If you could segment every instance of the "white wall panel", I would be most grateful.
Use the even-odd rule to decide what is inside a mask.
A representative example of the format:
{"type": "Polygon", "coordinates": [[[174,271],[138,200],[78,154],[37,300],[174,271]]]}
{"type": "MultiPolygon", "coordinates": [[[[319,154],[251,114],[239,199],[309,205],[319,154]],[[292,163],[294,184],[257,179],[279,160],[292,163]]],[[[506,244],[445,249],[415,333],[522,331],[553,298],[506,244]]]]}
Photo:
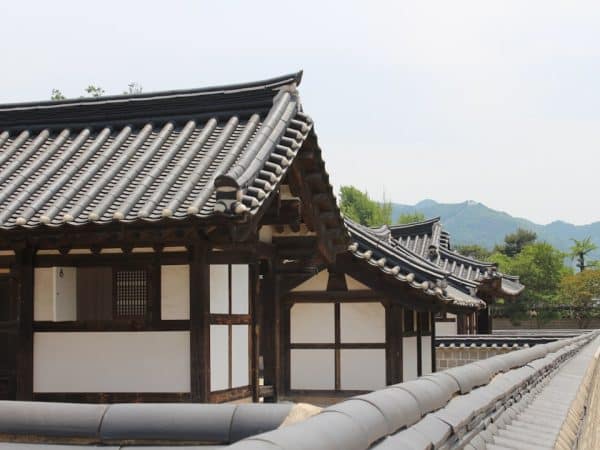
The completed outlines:
{"type": "Polygon", "coordinates": [[[161,320],[189,320],[190,291],[189,282],[189,265],[161,265],[161,320]]]}
{"type": "Polygon", "coordinates": [[[232,308],[232,314],[249,314],[249,270],[248,265],[235,264],[231,266],[232,308]]]}
{"type": "Polygon", "coordinates": [[[341,303],[340,309],[341,343],[385,343],[385,310],[382,304],[377,301],[372,303],[341,303]]]}
{"type": "Polygon", "coordinates": [[[370,288],[357,280],[353,278],[348,275],[345,275],[346,284],[348,289],[348,290],[352,291],[353,290],[369,290],[370,288]]]}
{"type": "Polygon", "coordinates": [[[232,325],[232,388],[250,385],[249,384],[249,325],[232,325]]]}
{"type": "Polygon", "coordinates": [[[318,389],[331,390],[335,388],[334,349],[291,349],[291,371],[290,375],[291,381],[291,389],[318,389]]]}
{"type": "Polygon", "coordinates": [[[188,331],[165,331],[163,332],[48,332],[34,333],[33,375],[34,392],[190,392],[190,335],[188,331]]]}
{"type": "Polygon", "coordinates": [[[54,320],[54,273],[53,268],[34,268],[34,320],[39,321],[50,321],[54,320]]]}
{"type": "Polygon", "coordinates": [[[445,322],[435,321],[435,330],[436,336],[453,336],[457,335],[457,322],[445,322]]]}
{"type": "Polygon", "coordinates": [[[228,265],[210,265],[210,312],[214,313],[229,314],[229,296],[228,265]]]}
{"type": "Polygon", "coordinates": [[[432,364],[431,341],[431,336],[422,336],[421,341],[422,375],[426,375],[432,373],[432,364]]]}
{"type": "Polygon", "coordinates": [[[74,267],[53,267],[54,285],[54,321],[75,321],[77,318],[77,283],[77,269],[74,267]]]}
{"type": "Polygon", "coordinates": [[[340,352],[341,388],[351,390],[375,390],[385,387],[386,383],[386,372],[385,349],[342,349],[340,352]]]}
{"type": "Polygon", "coordinates": [[[417,337],[403,337],[403,381],[408,381],[414,379],[418,377],[418,365],[417,359],[418,355],[417,350],[417,337]]]}
{"type": "Polygon", "coordinates": [[[210,338],[211,386],[211,391],[215,391],[229,388],[229,334],[227,325],[210,325],[210,338]]]}
{"type": "Polygon", "coordinates": [[[329,277],[329,272],[326,270],[322,270],[322,271],[302,283],[292,290],[293,292],[300,291],[326,291],[329,277]]]}
{"type": "Polygon", "coordinates": [[[292,306],[290,314],[291,318],[290,323],[290,339],[291,343],[333,343],[335,338],[334,321],[334,304],[318,303],[297,303],[292,306]]]}

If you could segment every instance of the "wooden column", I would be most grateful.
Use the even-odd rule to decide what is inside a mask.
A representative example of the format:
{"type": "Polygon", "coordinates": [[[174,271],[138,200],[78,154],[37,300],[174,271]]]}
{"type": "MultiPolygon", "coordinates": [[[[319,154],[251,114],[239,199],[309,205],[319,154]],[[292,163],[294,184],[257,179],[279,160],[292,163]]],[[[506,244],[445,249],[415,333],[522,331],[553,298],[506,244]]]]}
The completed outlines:
{"type": "Polygon", "coordinates": [[[435,313],[430,311],[429,321],[430,319],[431,335],[431,354],[432,360],[431,364],[432,372],[437,372],[436,349],[436,345],[435,341],[436,337],[436,330],[435,313]]]}
{"type": "Polygon", "coordinates": [[[207,262],[207,246],[203,243],[196,243],[189,248],[190,254],[190,353],[191,401],[205,403],[209,401],[210,387],[210,324],[209,320],[210,306],[210,284],[209,266],[207,262]]]}
{"type": "Polygon", "coordinates": [[[419,311],[416,316],[417,326],[417,336],[416,334],[417,340],[417,376],[422,376],[422,365],[423,367],[422,360],[422,331],[423,327],[422,318],[422,313],[419,311]]]}
{"type": "Polygon", "coordinates": [[[282,304],[279,297],[281,280],[282,275],[276,274],[275,279],[274,306],[273,310],[274,316],[273,330],[274,342],[273,350],[275,358],[274,365],[275,373],[274,388],[275,398],[278,399],[284,395],[286,390],[285,384],[286,380],[287,372],[286,368],[289,364],[286,352],[288,347],[285,343],[286,333],[284,327],[285,318],[283,317],[287,311],[288,319],[289,322],[289,308],[282,304]]]}
{"type": "MultiPolygon", "coordinates": [[[[276,386],[277,370],[276,364],[278,360],[276,348],[277,333],[276,326],[276,319],[275,278],[273,271],[273,266],[271,262],[263,260],[260,265],[261,276],[258,281],[258,288],[257,303],[258,309],[256,312],[259,322],[259,347],[258,352],[263,362],[263,370],[264,382],[266,386],[276,386]]],[[[276,399],[272,398],[265,401],[272,401],[276,399]]]]}
{"type": "Polygon", "coordinates": [[[34,275],[33,266],[33,260],[34,250],[27,246],[23,248],[16,250],[16,255],[14,269],[14,280],[16,284],[16,289],[11,289],[11,293],[16,296],[15,303],[17,307],[18,332],[17,343],[18,347],[16,357],[16,400],[33,400],[33,321],[34,317],[33,292],[34,275]]]}
{"type": "Polygon", "coordinates": [[[403,378],[403,344],[402,340],[403,330],[403,321],[402,308],[399,304],[390,303],[385,305],[386,319],[386,385],[401,383],[403,378]]]}

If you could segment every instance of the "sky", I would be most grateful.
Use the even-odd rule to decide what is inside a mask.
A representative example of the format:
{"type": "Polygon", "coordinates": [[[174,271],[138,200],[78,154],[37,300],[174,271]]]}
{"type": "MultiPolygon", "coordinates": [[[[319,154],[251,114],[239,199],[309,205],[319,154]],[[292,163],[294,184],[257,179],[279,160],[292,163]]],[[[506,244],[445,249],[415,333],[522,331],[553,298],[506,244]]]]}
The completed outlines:
{"type": "Polygon", "coordinates": [[[377,198],[410,205],[427,198],[449,203],[475,200],[497,209],[544,224],[558,219],[581,225],[600,220],[600,2],[588,1],[519,0],[485,1],[301,1],[111,1],[96,2],[57,0],[50,2],[21,0],[0,3],[0,103],[48,99],[54,87],[69,97],[80,96],[88,84],[100,85],[108,94],[121,94],[130,82],[138,82],[146,92],[246,82],[304,70],[300,92],[304,110],[314,119],[326,166],[336,188],[350,183],[377,198]]]}

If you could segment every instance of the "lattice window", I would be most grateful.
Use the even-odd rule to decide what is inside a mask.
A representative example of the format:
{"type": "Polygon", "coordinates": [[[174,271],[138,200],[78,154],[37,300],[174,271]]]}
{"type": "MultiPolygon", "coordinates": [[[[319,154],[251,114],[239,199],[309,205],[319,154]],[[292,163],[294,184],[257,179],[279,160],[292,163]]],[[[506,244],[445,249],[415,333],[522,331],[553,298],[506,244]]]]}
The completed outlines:
{"type": "Polygon", "coordinates": [[[114,301],[114,318],[144,318],[146,314],[148,295],[148,279],[146,270],[116,270],[114,273],[114,288],[115,292],[114,301]]]}

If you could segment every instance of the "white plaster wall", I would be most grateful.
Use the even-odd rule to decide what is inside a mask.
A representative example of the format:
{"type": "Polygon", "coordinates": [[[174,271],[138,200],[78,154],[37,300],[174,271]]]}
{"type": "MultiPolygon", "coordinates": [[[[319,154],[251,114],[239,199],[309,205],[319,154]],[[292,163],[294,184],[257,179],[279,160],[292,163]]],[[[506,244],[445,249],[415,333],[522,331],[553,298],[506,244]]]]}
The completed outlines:
{"type": "Polygon", "coordinates": [[[189,265],[163,265],[161,268],[161,320],[189,320],[190,291],[189,284],[190,280],[189,275],[189,265]]]}
{"type": "Polygon", "coordinates": [[[452,336],[457,335],[457,322],[442,322],[436,321],[435,326],[436,336],[452,336]]]}
{"type": "Polygon", "coordinates": [[[233,264],[231,267],[232,308],[231,314],[249,314],[249,269],[248,265],[233,264]]]}
{"type": "Polygon", "coordinates": [[[291,389],[333,390],[335,387],[335,376],[334,361],[335,357],[333,349],[291,349],[291,364],[290,383],[291,389]]]}
{"type": "Polygon", "coordinates": [[[334,303],[297,303],[292,306],[290,313],[290,339],[291,343],[333,343],[335,338],[334,321],[334,303]]]}
{"type": "Polygon", "coordinates": [[[211,380],[211,391],[217,391],[229,388],[229,338],[228,325],[210,325],[210,360],[211,366],[210,370],[211,380]]]}
{"type": "Polygon", "coordinates": [[[229,314],[229,308],[228,265],[210,265],[210,312],[212,313],[229,314]]]}
{"type": "Polygon", "coordinates": [[[54,321],[75,321],[77,318],[77,296],[76,291],[77,271],[75,267],[53,267],[54,287],[54,321]],[[60,275],[62,269],[62,278],[60,275]]]}
{"type": "Polygon", "coordinates": [[[432,355],[431,340],[431,336],[421,336],[421,347],[422,369],[422,375],[426,375],[432,373],[432,355]]]}
{"type": "Polygon", "coordinates": [[[417,336],[413,337],[403,337],[403,381],[408,381],[414,379],[418,377],[417,356],[418,358],[417,345],[417,336]]]}
{"type": "Polygon", "coordinates": [[[302,283],[292,290],[292,292],[299,291],[326,291],[329,277],[329,272],[325,269],[302,283]]]}
{"type": "Polygon", "coordinates": [[[165,331],[163,332],[46,332],[34,333],[33,375],[35,392],[190,392],[190,333],[186,331],[165,331]]]}
{"type": "Polygon", "coordinates": [[[250,385],[249,384],[249,325],[232,325],[232,388],[250,385]]]}
{"type": "Polygon", "coordinates": [[[342,349],[340,352],[341,388],[351,390],[374,390],[382,388],[386,385],[385,349],[342,349]]]}
{"type": "Polygon", "coordinates": [[[385,343],[385,310],[382,304],[378,302],[370,303],[342,303],[340,306],[340,316],[341,338],[341,343],[385,343]]]}
{"type": "Polygon", "coordinates": [[[50,321],[54,320],[54,270],[51,268],[34,268],[34,321],[50,321]]]}
{"type": "Polygon", "coordinates": [[[346,284],[348,289],[348,290],[352,291],[353,290],[369,290],[370,288],[357,280],[353,278],[348,275],[345,275],[346,284]]]}

